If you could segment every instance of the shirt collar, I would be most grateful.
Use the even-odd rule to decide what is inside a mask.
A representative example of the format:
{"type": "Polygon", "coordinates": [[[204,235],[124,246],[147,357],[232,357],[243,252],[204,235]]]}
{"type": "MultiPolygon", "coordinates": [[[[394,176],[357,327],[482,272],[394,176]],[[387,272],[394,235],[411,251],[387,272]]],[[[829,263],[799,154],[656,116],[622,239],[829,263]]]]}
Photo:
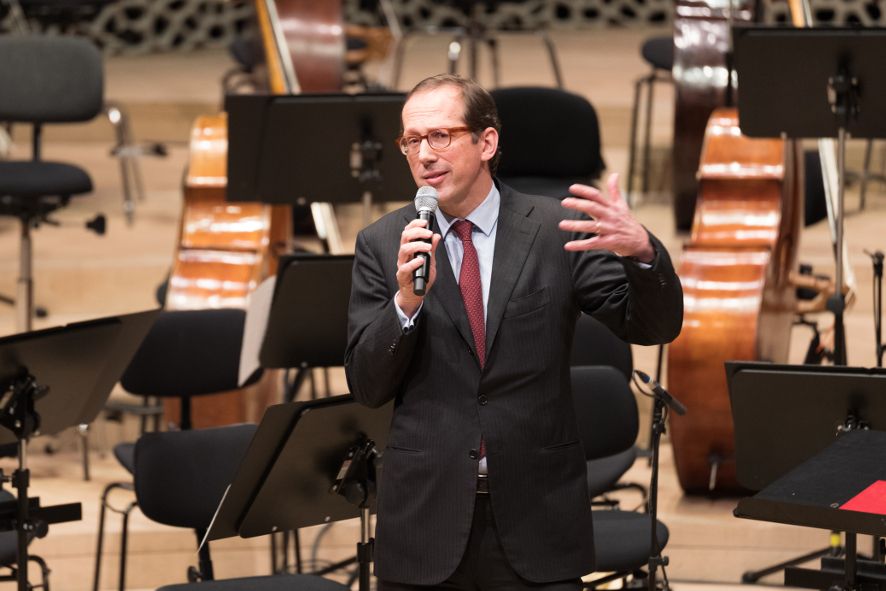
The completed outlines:
{"type": "MultiPolygon", "coordinates": [[[[464,219],[468,220],[480,231],[488,237],[494,228],[497,222],[500,206],[500,192],[494,182],[489,192],[482,202],[470,213],[464,219]]],[[[458,218],[448,216],[438,208],[435,213],[439,233],[445,238],[451,226],[458,218]]]]}

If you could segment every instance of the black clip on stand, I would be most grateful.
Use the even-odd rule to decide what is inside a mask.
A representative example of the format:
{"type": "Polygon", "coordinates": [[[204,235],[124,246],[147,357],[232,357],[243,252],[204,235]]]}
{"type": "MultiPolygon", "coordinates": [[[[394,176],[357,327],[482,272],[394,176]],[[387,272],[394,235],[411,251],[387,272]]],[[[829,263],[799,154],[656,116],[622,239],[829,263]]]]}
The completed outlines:
{"type": "Polygon", "coordinates": [[[357,545],[357,555],[359,590],[366,591],[370,589],[371,564],[373,559],[373,541],[370,530],[370,518],[371,500],[375,493],[376,474],[375,461],[380,456],[373,440],[366,440],[353,446],[342,463],[338,476],[329,491],[343,496],[349,503],[358,507],[360,511],[361,533],[360,541],[357,545]]]}
{"type": "Polygon", "coordinates": [[[27,464],[27,442],[32,436],[53,434],[73,426],[92,422],[106,402],[108,396],[153,322],[158,311],[150,311],[77,323],[63,327],[25,333],[0,338],[0,427],[0,443],[17,443],[18,466],[9,477],[0,470],[0,483],[11,483],[17,492],[17,501],[0,504],[0,531],[17,530],[17,587],[19,591],[30,590],[27,567],[29,538],[46,536],[49,524],[81,520],[80,502],[41,508],[38,498],[28,498],[30,474],[27,464]]]}
{"type": "Polygon", "coordinates": [[[392,410],[392,403],[380,409],[370,409],[357,404],[349,394],[299,403],[280,404],[268,408],[248,450],[220,504],[203,542],[235,536],[251,537],[355,518],[361,519],[361,537],[357,547],[357,556],[312,573],[321,576],[357,561],[360,591],[368,591],[373,541],[370,536],[370,514],[373,507],[378,451],[386,446],[392,410]]]}
{"type": "Polygon", "coordinates": [[[658,544],[657,531],[657,496],[659,465],[659,453],[661,436],[666,432],[666,408],[670,409],[682,416],[686,414],[686,407],[646,374],[638,370],[634,370],[634,375],[648,390],[647,394],[652,396],[654,400],[651,427],[652,438],[650,443],[651,451],[651,475],[649,492],[648,511],[651,525],[650,532],[650,557],[648,563],[648,591],[657,591],[657,570],[661,566],[663,577],[663,589],[667,591],[669,584],[665,568],[668,564],[668,558],[662,555],[658,544]]]}

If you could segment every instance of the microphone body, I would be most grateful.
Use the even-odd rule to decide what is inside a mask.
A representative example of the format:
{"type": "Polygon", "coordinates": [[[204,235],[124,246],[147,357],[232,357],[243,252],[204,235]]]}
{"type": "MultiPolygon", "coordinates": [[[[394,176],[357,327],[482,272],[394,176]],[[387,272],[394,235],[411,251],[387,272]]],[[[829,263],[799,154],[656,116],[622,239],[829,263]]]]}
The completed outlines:
{"type": "Polygon", "coordinates": [[[686,407],[682,403],[667,392],[660,384],[645,373],[639,370],[634,370],[634,372],[644,384],[648,386],[658,398],[675,411],[679,415],[686,415],[686,407]]]}
{"type": "MultiPolygon", "coordinates": [[[[414,202],[417,210],[416,219],[426,220],[427,224],[427,228],[433,232],[435,231],[435,212],[437,208],[437,204],[438,196],[435,188],[428,186],[423,186],[418,189],[414,202]]],[[[413,294],[420,296],[426,295],[427,283],[430,278],[430,268],[431,264],[429,252],[420,252],[415,256],[422,258],[423,262],[421,266],[414,270],[413,275],[413,294]]],[[[423,241],[429,243],[432,241],[428,239],[423,241]]]]}

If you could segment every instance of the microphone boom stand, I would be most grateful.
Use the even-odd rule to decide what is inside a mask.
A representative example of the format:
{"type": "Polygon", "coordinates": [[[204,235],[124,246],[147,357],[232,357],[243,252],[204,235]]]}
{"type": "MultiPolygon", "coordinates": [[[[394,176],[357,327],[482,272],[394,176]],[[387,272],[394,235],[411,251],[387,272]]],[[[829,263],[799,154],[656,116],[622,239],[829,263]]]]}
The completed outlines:
{"type": "Polygon", "coordinates": [[[666,431],[666,407],[672,409],[679,415],[684,415],[686,411],[685,406],[673,397],[656,382],[652,380],[645,373],[635,370],[635,374],[648,386],[654,401],[653,407],[651,432],[653,437],[650,442],[651,452],[651,474],[647,512],[650,518],[650,556],[648,562],[648,591],[657,591],[657,570],[661,567],[663,578],[662,590],[666,591],[670,588],[665,569],[669,562],[667,556],[662,556],[657,537],[657,511],[658,481],[661,437],[666,431]]]}

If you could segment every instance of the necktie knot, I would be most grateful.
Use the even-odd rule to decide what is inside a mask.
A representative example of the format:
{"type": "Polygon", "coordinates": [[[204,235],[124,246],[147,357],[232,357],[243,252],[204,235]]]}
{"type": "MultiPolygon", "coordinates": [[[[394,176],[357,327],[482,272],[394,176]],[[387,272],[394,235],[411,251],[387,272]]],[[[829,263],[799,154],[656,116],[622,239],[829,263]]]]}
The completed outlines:
{"type": "Polygon", "coordinates": [[[458,220],[452,224],[452,229],[462,242],[472,242],[472,237],[473,223],[467,220],[458,220]]]}

